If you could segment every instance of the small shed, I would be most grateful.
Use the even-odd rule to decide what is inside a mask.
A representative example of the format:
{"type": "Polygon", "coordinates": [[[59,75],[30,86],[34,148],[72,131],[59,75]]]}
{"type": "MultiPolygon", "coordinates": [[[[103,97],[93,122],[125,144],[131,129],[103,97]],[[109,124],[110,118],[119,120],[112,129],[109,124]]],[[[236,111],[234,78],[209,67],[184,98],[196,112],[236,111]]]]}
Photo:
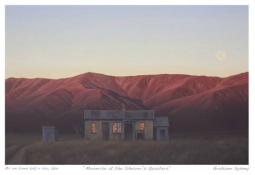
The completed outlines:
{"type": "Polygon", "coordinates": [[[43,141],[48,141],[53,142],[58,140],[58,134],[59,136],[58,130],[54,127],[56,126],[43,126],[42,129],[42,133],[43,141]]]}
{"type": "Polygon", "coordinates": [[[153,129],[153,139],[156,140],[169,140],[169,122],[168,117],[156,117],[154,118],[153,129]]]}

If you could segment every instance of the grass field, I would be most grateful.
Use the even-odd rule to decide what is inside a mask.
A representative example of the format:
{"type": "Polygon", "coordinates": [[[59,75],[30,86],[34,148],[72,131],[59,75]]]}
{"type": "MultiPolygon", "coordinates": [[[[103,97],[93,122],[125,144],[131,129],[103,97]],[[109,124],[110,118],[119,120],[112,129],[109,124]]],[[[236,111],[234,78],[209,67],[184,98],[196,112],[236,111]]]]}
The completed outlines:
{"type": "Polygon", "coordinates": [[[61,135],[59,141],[50,143],[41,141],[41,135],[17,134],[6,134],[6,164],[23,146],[30,145],[25,153],[24,164],[178,164],[182,165],[187,164],[196,164],[200,165],[205,164],[248,164],[248,136],[247,132],[209,132],[205,133],[179,133],[171,134],[171,141],[87,141],[82,138],[79,138],[73,135],[61,135]]]}

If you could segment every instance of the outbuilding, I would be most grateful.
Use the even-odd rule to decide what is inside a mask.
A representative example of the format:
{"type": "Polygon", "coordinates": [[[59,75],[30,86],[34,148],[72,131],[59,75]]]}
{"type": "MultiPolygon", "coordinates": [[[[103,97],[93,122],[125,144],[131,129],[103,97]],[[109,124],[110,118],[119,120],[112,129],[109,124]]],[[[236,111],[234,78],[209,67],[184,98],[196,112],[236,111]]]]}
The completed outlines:
{"type": "Polygon", "coordinates": [[[153,132],[153,139],[156,140],[169,140],[169,122],[168,117],[157,117],[154,119],[153,132]]]}

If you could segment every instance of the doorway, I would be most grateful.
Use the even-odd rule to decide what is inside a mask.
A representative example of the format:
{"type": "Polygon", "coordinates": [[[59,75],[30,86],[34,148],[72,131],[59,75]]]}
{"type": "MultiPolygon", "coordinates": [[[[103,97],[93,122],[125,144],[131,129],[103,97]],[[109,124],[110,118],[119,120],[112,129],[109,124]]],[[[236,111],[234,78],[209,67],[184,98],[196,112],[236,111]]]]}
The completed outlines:
{"type": "Polygon", "coordinates": [[[109,140],[109,124],[110,123],[104,122],[102,124],[102,136],[103,140],[109,140]]]}
{"type": "Polygon", "coordinates": [[[165,131],[164,129],[160,129],[160,140],[165,140],[165,134],[166,136],[165,131]]]}
{"type": "Polygon", "coordinates": [[[153,140],[157,140],[157,128],[154,127],[153,130],[153,140]]]}
{"type": "Polygon", "coordinates": [[[125,140],[133,140],[133,130],[132,123],[129,123],[125,124],[125,140]]]}

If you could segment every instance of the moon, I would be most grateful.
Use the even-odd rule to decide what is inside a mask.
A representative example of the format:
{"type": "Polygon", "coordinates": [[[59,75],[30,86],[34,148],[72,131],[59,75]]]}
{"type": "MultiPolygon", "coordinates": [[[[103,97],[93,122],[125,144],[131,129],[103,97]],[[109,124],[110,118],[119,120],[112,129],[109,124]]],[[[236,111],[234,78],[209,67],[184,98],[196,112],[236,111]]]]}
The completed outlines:
{"type": "Polygon", "coordinates": [[[227,57],[226,52],[222,50],[219,50],[218,52],[217,50],[216,57],[219,61],[222,61],[226,59],[227,57]]]}

